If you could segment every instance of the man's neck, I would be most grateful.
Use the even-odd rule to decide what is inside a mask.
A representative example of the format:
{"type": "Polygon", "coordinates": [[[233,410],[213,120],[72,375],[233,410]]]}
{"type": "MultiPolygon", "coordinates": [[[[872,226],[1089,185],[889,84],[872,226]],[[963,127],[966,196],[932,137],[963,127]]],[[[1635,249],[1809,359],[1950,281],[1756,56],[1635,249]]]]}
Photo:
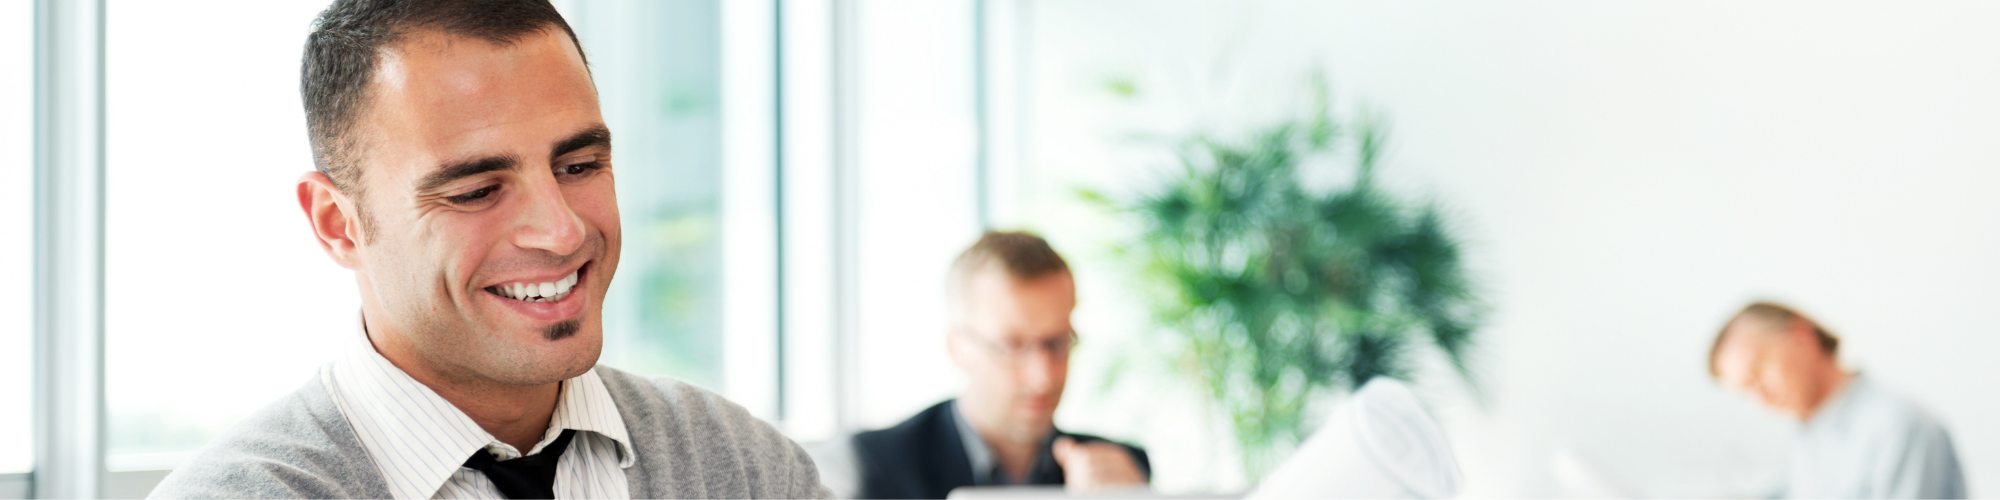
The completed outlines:
{"type": "MultiPolygon", "coordinates": [[[[1039,433],[1010,433],[998,422],[990,421],[982,411],[971,411],[966,413],[967,420],[992,451],[997,465],[1002,473],[1013,483],[1025,483],[1039,453],[1042,442],[1049,430],[1044,430],[1039,433]]],[[[961,396],[961,405],[965,401],[961,396]]]]}
{"type": "Polygon", "coordinates": [[[1798,416],[1800,422],[1810,422],[1813,417],[1823,412],[1830,402],[1834,401],[1851,383],[1855,375],[1840,369],[1838,365],[1833,365],[1821,374],[1822,379],[1821,386],[1825,388],[1812,404],[1809,410],[1798,416]]]}
{"type": "Polygon", "coordinates": [[[364,329],[373,348],[393,365],[449,402],[498,440],[512,446],[523,455],[528,454],[546,433],[560,396],[561,382],[532,386],[507,385],[440,368],[425,357],[403,336],[369,323],[364,315],[364,329]]]}
{"type": "Polygon", "coordinates": [[[982,432],[982,437],[994,451],[995,459],[999,472],[1007,477],[1009,483],[1025,483],[1032,468],[1039,448],[1036,444],[1027,444],[987,437],[987,433],[982,432]]]}

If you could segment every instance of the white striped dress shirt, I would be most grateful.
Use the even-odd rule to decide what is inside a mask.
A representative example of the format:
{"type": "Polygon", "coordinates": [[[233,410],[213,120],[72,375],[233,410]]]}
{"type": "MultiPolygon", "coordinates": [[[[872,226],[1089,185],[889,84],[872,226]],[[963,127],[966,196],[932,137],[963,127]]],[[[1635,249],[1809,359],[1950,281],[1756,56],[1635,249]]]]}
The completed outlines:
{"type": "MultiPolygon", "coordinates": [[[[498,499],[505,498],[482,472],[462,466],[473,453],[487,450],[504,460],[523,456],[517,448],[497,440],[456,407],[382,357],[361,332],[344,356],[325,367],[323,377],[330,395],[385,478],[396,499],[498,499]]],[[[548,430],[528,454],[537,454],[567,428],[578,431],[559,461],[553,490],[557,499],[594,498],[626,499],[631,495],[624,469],[633,466],[635,459],[624,422],[594,368],[561,384],[559,399],[548,430]]]]}

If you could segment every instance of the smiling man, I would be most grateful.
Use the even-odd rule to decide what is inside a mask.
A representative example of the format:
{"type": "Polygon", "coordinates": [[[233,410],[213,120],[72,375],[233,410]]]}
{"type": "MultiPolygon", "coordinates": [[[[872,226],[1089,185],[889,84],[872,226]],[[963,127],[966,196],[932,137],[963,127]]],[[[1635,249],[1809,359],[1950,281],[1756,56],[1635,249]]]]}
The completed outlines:
{"type": "Polygon", "coordinates": [[[582,50],[569,26],[546,0],[339,0],[320,15],[306,44],[302,88],[317,168],[297,183],[296,197],[320,246],[335,263],[354,271],[363,309],[349,350],[304,387],[242,423],[167,478],[154,492],[155,497],[500,498],[806,497],[823,495],[815,466],[800,447],[731,402],[673,379],[644,378],[596,365],[602,346],[602,305],[617,266],[621,246],[610,139],[582,50]]]}

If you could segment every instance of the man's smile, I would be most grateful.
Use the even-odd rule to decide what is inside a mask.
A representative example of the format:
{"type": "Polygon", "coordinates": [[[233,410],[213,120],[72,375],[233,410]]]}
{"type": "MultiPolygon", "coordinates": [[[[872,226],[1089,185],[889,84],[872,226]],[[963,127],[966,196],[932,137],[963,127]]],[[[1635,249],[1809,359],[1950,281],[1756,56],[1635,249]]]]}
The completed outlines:
{"type": "Polygon", "coordinates": [[[552,282],[514,282],[485,288],[488,292],[505,297],[528,302],[558,302],[569,295],[578,281],[579,269],[560,279],[552,282]]]}
{"type": "Polygon", "coordinates": [[[541,325],[568,320],[578,317],[586,308],[589,294],[575,292],[587,291],[592,280],[593,260],[559,277],[526,278],[489,286],[483,289],[490,300],[501,303],[503,307],[526,317],[532,324],[541,325]]]}

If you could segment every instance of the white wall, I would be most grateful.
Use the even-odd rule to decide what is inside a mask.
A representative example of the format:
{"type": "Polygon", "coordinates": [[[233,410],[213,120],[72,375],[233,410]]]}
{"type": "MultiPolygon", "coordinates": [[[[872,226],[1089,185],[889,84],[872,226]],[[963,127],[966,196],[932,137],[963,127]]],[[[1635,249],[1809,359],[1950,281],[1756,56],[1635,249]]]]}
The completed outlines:
{"type": "MultiPolygon", "coordinates": [[[[1040,228],[1087,264],[1080,324],[1097,325],[1113,348],[1080,355],[1077,372],[1104,372],[1116,356],[1101,351],[1145,348],[1143,308],[1120,290],[1102,247],[1122,231],[1115,220],[1088,215],[1069,190],[1085,186],[1123,193],[1149,185],[1165,159],[1127,134],[1241,130],[1243,124],[1265,123],[1297,99],[1306,72],[1324,67],[1342,98],[1381,112],[1394,126],[1385,175],[1403,192],[1442,201],[1453,210],[1492,312],[1481,339],[1482,406],[1442,371],[1429,372],[1426,393],[1458,444],[1471,496],[1551,496],[1563,493],[1549,472],[1549,453],[1566,442],[1597,458],[1607,473],[1647,494],[1669,496],[1747,494],[1777,473],[1789,424],[1711,383],[1704,370],[1705,347],[1722,320],[1750,298],[1774,297],[1799,305],[1845,336],[1849,362],[1924,404],[1952,428],[1974,495],[1993,495],[2000,482],[2000,407],[1987,383],[2000,377],[1999,351],[2000,205],[2000,61],[2000,4],[1930,3],[1921,6],[1814,4],[1511,2],[1496,4],[1381,2],[1063,1],[1030,3],[1028,147],[1020,224],[1040,228]],[[1103,89],[1110,79],[1130,79],[1140,92],[1118,100],[1103,89]]],[[[1233,487],[1223,435],[1183,386],[1148,381],[1112,389],[1092,388],[1077,374],[1059,422],[1145,441],[1169,489],[1233,487]]]]}

